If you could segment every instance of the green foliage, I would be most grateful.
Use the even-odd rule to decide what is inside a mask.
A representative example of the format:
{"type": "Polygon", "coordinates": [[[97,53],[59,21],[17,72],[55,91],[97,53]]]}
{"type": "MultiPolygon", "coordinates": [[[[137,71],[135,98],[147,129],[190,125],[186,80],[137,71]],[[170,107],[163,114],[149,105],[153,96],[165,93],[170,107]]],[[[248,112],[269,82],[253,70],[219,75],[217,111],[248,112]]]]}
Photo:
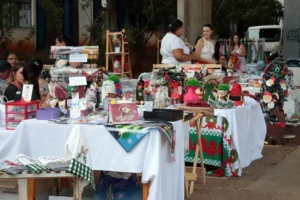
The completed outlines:
{"type": "Polygon", "coordinates": [[[150,38],[154,32],[158,31],[162,32],[166,32],[168,29],[168,25],[172,19],[173,20],[177,18],[177,0],[163,0],[165,1],[159,0],[126,0],[125,5],[127,6],[128,14],[126,24],[127,35],[128,35],[130,41],[134,41],[135,45],[140,45],[144,46],[150,38]],[[145,38],[144,36],[144,32],[151,32],[145,38]]]}
{"type": "Polygon", "coordinates": [[[227,38],[231,35],[233,31],[232,27],[236,26],[238,34],[243,36],[249,26],[268,25],[279,24],[280,19],[283,15],[283,7],[281,3],[276,0],[226,0],[224,3],[224,0],[213,0],[213,20],[215,31],[221,38],[227,38]]]}
{"type": "Polygon", "coordinates": [[[111,75],[106,79],[109,80],[110,80],[114,82],[115,84],[120,82],[120,78],[116,75],[111,75]]]}
{"type": "Polygon", "coordinates": [[[221,84],[218,86],[218,90],[225,91],[229,91],[230,88],[228,84],[221,84]]]}
{"type": "Polygon", "coordinates": [[[199,81],[195,78],[194,78],[187,80],[185,84],[186,88],[188,86],[193,86],[200,87],[201,86],[199,81]]]}
{"type": "Polygon", "coordinates": [[[55,1],[51,0],[39,0],[39,6],[44,9],[45,9],[47,18],[47,23],[48,27],[50,24],[52,27],[54,26],[60,29],[61,27],[62,29],[62,19],[64,12],[64,10],[60,3],[58,5],[55,1]]]}
{"type": "Polygon", "coordinates": [[[13,30],[10,24],[11,17],[15,10],[16,9],[12,6],[13,5],[8,3],[11,1],[5,0],[0,0],[0,43],[2,48],[5,49],[6,45],[12,42],[13,38],[13,30]]]}

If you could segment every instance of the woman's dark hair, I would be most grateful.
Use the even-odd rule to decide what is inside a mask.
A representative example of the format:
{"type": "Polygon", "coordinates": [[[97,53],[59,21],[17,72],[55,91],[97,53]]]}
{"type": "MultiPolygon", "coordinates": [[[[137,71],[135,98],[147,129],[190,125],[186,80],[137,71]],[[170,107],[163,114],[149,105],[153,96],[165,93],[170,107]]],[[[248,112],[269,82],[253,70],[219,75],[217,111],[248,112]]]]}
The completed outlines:
{"type": "Polygon", "coordinates": [[[61,43],[62,42],[63,42],[67,45],[65,46],[73,46],[73,42],[71,38],[68,36],[63,34],[61,35],[56,39],[61,43]]]}
{"type": "Polygon", "coordinates": [[[12,69],[12,67],[9,62],[5,61],[2,61],[0,64],[0,73],[4,73],[9,71],[10,73],[12,69]]]}
{"type": "Polygon", "coordinates": [[[5,55],[5,60],[7,60],[10,55],[16,55],[16,56],[18,59],[18,55],[16,53],[12,52],[7,52],[5,55]]]}
{"type": "Polygon", "coordinates": [[[28,81],[29,84],[33,84],[33,88],[37,93],[39,100],[40,98],[39,87],[38,78],[40,74],[40,69],[37,67],[32,63],[29,63],[25,65],[23,69],[23,76],[25,81],[28,81]]]}
{"type": "Polygon", "coordinates": [[[172,21],[169,25],[169,30],[170,32],[175,33],[177,30],[183,26],[183,22],[181,20],[177,19],[174,21],[172,21]]]}
{"type": "Polygon", "coordinates": [[[43,69],[43,62],[39,59],[33,59],[28,63],[31,63],[33,66],[38,68],[39,69],[39,73],[40,75],[43,69]]]}
{"type": "Polygon", "coordinates": [[[234,41],[234,37],[237,36],[239,38],[238,45],[240,48],[241,43],[239,35],[236,33],[232,35],[231,38],[231,46],[233,49],[235,45],[234,41]]]}
{"type": "Polygon", "coordinates": [[[20,68],[25,68],[23,67],[27,64],[26,63],[21,61],[17,63],[15,67],[14,66],[11,72],[11,77],[8,83],[8,85],[12,83],[14,83],[15,79],[15,76],[17,72],[20,68]]]}
{"type": "Polygon", "coordinates": [[[211,24],[205,24],[204,23],[203,28],[206,27],[211,28],[209,29],[213,30],[213,28],[211,24]]]}

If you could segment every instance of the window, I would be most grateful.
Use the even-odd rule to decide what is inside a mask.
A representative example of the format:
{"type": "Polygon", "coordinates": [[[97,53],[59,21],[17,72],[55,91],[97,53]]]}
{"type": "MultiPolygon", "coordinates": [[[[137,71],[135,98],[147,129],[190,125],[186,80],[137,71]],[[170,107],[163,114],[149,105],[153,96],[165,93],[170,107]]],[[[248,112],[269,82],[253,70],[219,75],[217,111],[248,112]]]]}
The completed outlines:
{"type": "Polygon", "coordinates": [[[4,15],[6,16],[4,20],[6,25],[12,27],[31,27],[31,0],[12,0],[3,7],[5,11],[3,12],[7,13],[4,15]]]}
{"type": "Polygon", "coordinates": [[[266,42],[276,42],[280,41],[281,35],[281,29],[279,28],[274,28],[270,29],[261,29],[259,34],[260,36],[260,38],[264,38],[266,42]]]}

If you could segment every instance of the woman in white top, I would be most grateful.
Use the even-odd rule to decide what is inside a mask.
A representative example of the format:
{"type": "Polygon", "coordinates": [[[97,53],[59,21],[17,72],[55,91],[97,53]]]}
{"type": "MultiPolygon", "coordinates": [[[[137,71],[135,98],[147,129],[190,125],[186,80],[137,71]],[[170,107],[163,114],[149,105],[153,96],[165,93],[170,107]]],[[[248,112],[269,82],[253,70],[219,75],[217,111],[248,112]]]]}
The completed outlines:
{"type": "Polygon", "coordinates": [[[213,29],[211,25],[209,24],[205,24],[203,27],[202,32],[203,30],[203,37],[200,39],[198,41],[195,47],[195,53],[198,57],[198,62],[196,63],[203,64],[215,64],[216,62],[216,61],[213,57],[213,56],[215,52],[214,48],[214,44],[211,39],[211,36],[213,32],[213,29]]]}
{"type": "Polygon", "coordinates": [[[198,58],[194,54],[190,54],[190,50],[188,46],[186,46],[184,42],[180,38],[183,34],[184,29],[183,26],[183,22],[178,19],[169,24],[169,31],[163,38],[161,42],[161,45],[160,52],[162,56],[162,63],[164,64],[168,64],[175,65],[179,63],[184,64],[190,64],[192,59],[193,60],[197,59],[198,58]]]}
{"type": "Polygon", "coordinates": [[[236,34],[234,34],[231,39],[231,54],[237,54],[239,58],[241,64],[240,65],[240,69],[241,71],[245,71],[246,65],[246,49],[244,45],[242,44],[241,44],[239,36],[236,34]]]}

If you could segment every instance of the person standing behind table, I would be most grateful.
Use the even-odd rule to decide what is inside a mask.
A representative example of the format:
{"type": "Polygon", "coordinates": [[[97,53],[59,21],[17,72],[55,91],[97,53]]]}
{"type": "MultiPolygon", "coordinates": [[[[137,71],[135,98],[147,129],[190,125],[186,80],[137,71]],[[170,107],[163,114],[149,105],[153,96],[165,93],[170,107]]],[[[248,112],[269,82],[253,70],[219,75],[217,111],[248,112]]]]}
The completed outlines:
{"type": "Polygon", "coordinates": [[[14,53],[11,52],[7,54],[6,57],[6,61],[9,62],[12,67],[15,67],[16,65],[19,61],[18,56],[14,53]]]}
{"type": "Polygon", "coordinates": [[[6,81],[10,76],[12,69],[12,67],[9,62],[5,61],[2,61],[0,64],[0,95],[4,95],[4,92],[7,84],[6,81]]]}
{"type": "Polygon", "coordinates": [[[225,54],[221,54],[219,58],[219,62],[217,63],[221,64],[222,68],[222,71],[223,75],[227,76],[227,67],[228,69],[227,62],[227,58],[225,54]]]}
{"type": "Polygon", "coordinates": [[[4,93],[4,96],[8,99],[4,99],[8,101],[12,101],[15,99],[15,95],[18,93],[20,93],[20,90],[24,82],[23,73],[23,67],[25,66],[25,62],[18,62],[14,68],[13,68],[10,81],[9,80],[8,85],[4,93]]]}
{"type": "Polygon", "coordinates": [[[245,71],[246,69],[246,57],[245,59],[247,52],[246,54],[246,49],[244,45],[242,44],[241,44],[239,36],[236,34],[234,34],[231,38],[231,51],[230,51],[233,55],[237,54],[241,64],[240,65],[240,69],[241,71],[245,71]]]}
{"type": "Polygon", "coordinates": [[[61,36],[60,34],[60,36],[56,38],[55,43],[56,43],[55,46],[73,46],[73,42],[71,38],[68,36],[62,34],[61,36]]]}
{"type": "Polygon", "coordinates": [[[183,24],[183,22],[178,19],[169,24],[169,31],[163,38],[161,42],[161,45],[160,52],[162,56],[162,64],[166,64],[175,65],[179,63],[184,64],[190,64],[192,59],[193,60],[198,59],[198,57],[194,54],[190,54],[190,50],[188,46],[186,46],[184,42],[180,38],[183,34],[184,29],[183,24]]]}
{"type": "Polygon", "coordinates": [[[216,64],[216,60],[213,57],[215,52],[214,45],[212,41],[211,37],[213,33],[213,29],[211,25],[209,24],[205,24],[202,29],[203,35],[204,36],[200,39],[198,41],[195,48],[195,53],[198,57],[198,64],[216,64]]]}

